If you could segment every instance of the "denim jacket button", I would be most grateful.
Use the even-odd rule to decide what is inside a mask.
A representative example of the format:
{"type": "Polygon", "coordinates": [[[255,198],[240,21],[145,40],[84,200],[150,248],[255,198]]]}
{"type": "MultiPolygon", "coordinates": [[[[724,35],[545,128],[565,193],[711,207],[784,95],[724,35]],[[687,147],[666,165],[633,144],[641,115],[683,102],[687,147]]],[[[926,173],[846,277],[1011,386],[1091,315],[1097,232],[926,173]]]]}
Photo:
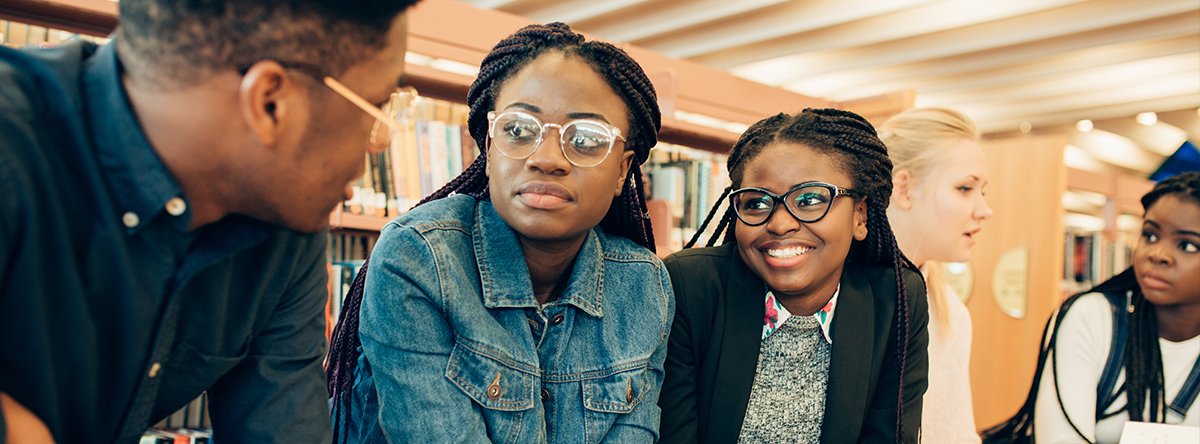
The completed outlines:
{"type": "Polygon", "coordinates": [[[632,387],[632,380],[629,380],[629,382],[627,386],[626,397],[626,401],[627,403],[631,403],[633,401],[634,397],[634,393],[632,387]]]}
{"type": "Polygon", "coordinates": [[[503,390],[499,382],[502,375],[498,372],[496,379],[488,386],[487,391],[487,396],[491,399],[498,399],[502,394],[503,390]]]}
{"type": "Polygon", "coordinates": [[[551,321],[552,325],[558,325],[562,323],[564,319],[564,315],[560,313],[561,314],[556,314],[552,319],[551,321]]]}
{"type": "Polygon", "coordinates": [[[541,401],[544,403],[549,401],[550,394],[549,394],[548,390],[542,388],[541,393],[541,401]]]}

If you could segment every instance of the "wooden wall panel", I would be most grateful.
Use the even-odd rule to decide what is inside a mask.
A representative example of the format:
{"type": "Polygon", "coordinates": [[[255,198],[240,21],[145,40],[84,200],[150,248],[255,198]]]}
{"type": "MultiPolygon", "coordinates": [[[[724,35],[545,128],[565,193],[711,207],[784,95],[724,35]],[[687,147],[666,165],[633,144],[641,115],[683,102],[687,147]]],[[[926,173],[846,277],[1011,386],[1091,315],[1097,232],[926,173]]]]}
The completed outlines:
{"type": "Polygon", "coordinates": [[[1067,174],[1063,162],[1063,151],[1068,142],[1064,136],[1027,136],[1018,138],[983,141],[982,145],[989,164],[990,182],[986,189],[988,202],[996,215],[985,223],[972,256],[975,279],[974,289],[968,304],[974,327],[971,361],[971,377],[976,425],[981,429],[990,427],[1011,416],[1024,401],[1035,369],[1041,331],[1052,310],[1059,304],[1063,254],[1062,195],[1066,188],[1067,174]],[[1000,256],[1014,248],[1023,246],[1029,249],[1028,297],[1024,318],[1012,318],[999,309],[992,295],[993,272],[1000,256]]]}

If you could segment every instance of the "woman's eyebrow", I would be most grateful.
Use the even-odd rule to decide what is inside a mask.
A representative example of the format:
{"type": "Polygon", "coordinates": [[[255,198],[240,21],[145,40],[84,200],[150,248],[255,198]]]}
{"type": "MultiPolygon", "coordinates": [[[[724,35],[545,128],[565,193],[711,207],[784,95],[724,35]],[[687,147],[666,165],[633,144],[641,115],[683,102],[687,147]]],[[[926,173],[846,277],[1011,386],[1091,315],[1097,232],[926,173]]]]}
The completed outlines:
{"type": "Polygon", "coordinates": [[[522,102],[515,102],[508,105],[503,109],[519,108],[535,113],[541,113],[541,109],[534,105],[522,102]]]}
{"type": "Polygon", "coordinates": [[[603,115],[595,113],[578,112],[576,113],[568,113],[568,118],[573,119],[587,119],[598,120],[602,121],[606,123],[610,123],[603,115]]]}
{"type": "Polygon", "coordinates": [[[1188,230],[1178,230],[1177,229],[1176,234],[1188,235],[1189,236],[1200,237],[1200,233],[1188,230]]]}
{"type": "MultiPolygon", "coordinates": [[[[611,124],[602,114],[586,112],[573,112],[566,115],[570,119],[588,119],[599,120],[611,124]]],[[[534,113],[540,114],[543,111],[537,106],[523,102],[515,102],[508,105],[503,109],[519,108],[534,113]]]]}

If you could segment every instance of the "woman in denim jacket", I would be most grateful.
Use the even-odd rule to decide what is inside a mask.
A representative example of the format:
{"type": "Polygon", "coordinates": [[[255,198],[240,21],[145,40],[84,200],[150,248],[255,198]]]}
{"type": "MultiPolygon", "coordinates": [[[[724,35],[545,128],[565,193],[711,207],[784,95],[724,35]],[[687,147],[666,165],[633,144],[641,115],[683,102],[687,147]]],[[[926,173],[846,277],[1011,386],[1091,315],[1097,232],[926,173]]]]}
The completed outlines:
{"type": "Polygon", "coordinates": [[[462,175],[384,228],[372,256],[359,313],[348,311],[335,336],[330,368],[336,439],[348,442],[655,442],[660,414],[657,403],[674,303],[668,274],[652,251],[654,244],[641,195],[640,164],[646,160],[660,124],[655,92],[639,66],[621,50],[604,42],[588,42],[561,24],[528,26],[498,44],[485,60],[468,96],[470,133],[486,151],[462,175]],[[361,340],[361,356],[353,363],[354,336],[361,340]]]}

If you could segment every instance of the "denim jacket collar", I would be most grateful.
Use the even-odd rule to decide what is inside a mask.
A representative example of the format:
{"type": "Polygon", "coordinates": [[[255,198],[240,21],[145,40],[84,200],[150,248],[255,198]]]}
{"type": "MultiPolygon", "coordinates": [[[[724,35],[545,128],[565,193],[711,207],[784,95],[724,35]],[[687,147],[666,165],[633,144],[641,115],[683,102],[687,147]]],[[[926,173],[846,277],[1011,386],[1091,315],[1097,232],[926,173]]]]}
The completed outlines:
{"type": "MultiPolygon", "coordinates": [[[[480,275],[485,308],[517,308],[521,307],[538,308],[539,304],[533,294],[531,280],[522,250],[514,231],[495,211],[490,201],[482,200],[477,203],[476,222],[473,232],[475,255],[480,275]]],[[[549,304],[566,304],[573,305],[591,316],[602,317],[603,279],[603,248],[596,227],[588,232],[576,259],[568,285],[559,299],[549,304]]]]}

